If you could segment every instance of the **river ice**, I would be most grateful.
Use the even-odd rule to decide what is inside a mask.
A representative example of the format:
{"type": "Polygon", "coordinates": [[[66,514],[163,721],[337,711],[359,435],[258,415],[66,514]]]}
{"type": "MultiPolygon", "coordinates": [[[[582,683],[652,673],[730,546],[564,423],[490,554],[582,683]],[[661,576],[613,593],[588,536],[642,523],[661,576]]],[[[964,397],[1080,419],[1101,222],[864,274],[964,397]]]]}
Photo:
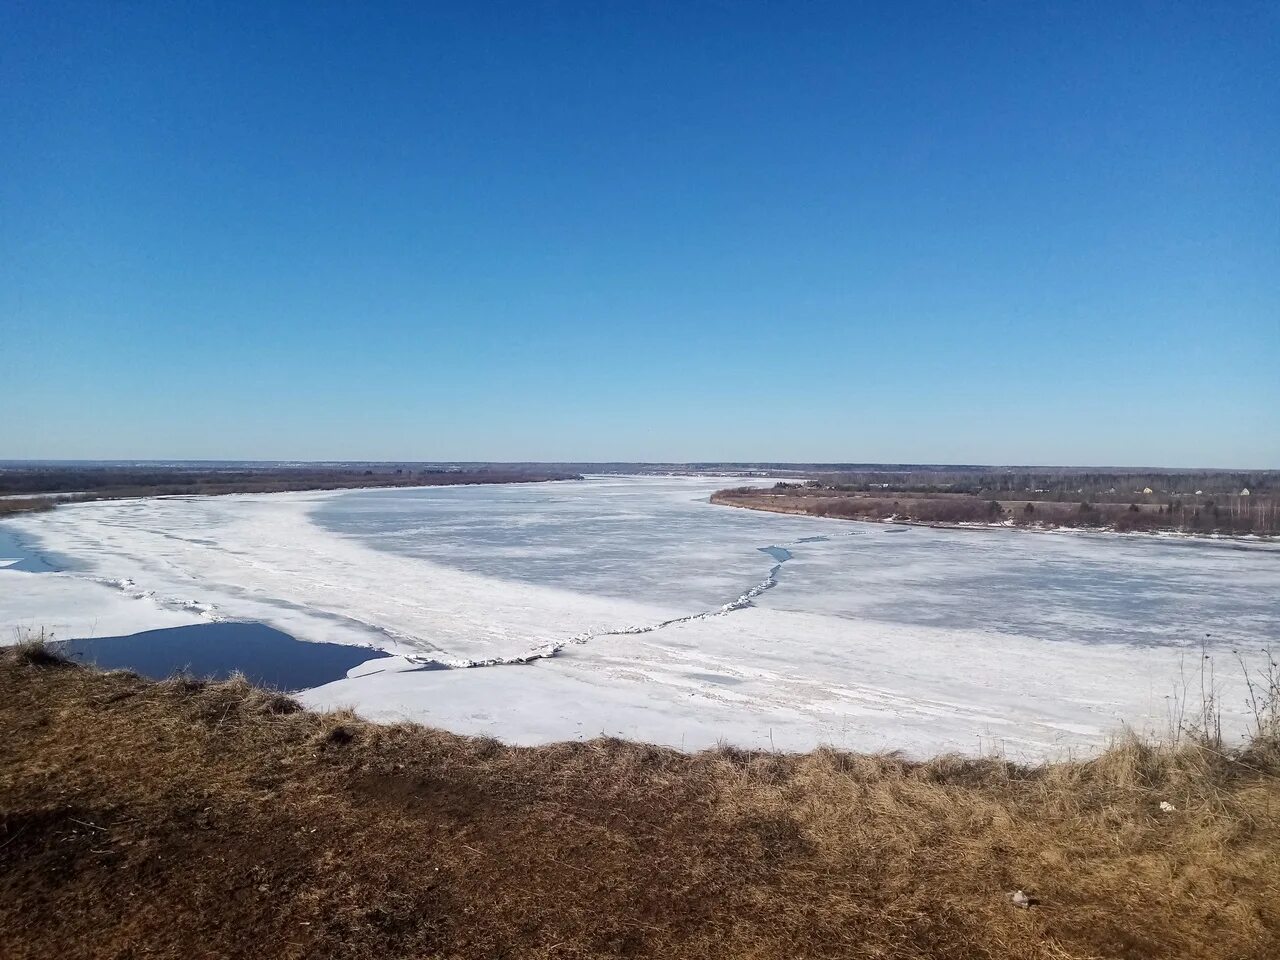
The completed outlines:
{"type": "Polygon", "coordinates": [[[352,706],[377,720],[409,719],[523,743],[611,734],[697,749],[723,740],[743,746],[801,749],[824,743],[851,749],[900,749],[912,754],[997,749],[1027,760],[1095,746],[1124,725],[1159,731],[1169,724],[1170,695],[1188,682],[1199,691],[1200,644],[1209,644],[1229,725],[1242,723],[1244,702],[1232,650],[1253,658],[1268,642],[1280,645],[1280,552],[1275,545],[1098,534],[910,528],[768,514],[708,504],[709,493],[738,479],[609,477],[570,483],[122,501],[74,505],[5,522],[13,536],[65,560],[62,574],[0,568],[0,627],[47,626],[66,638],[218,619],[258,619],[302,639],[378,645],[400,656],[355,669],[350,677],[300,695],[315,706],[352,706]],[[468,669],[417,671],[420,661],[453,665],[497,663],[468,669]]]}

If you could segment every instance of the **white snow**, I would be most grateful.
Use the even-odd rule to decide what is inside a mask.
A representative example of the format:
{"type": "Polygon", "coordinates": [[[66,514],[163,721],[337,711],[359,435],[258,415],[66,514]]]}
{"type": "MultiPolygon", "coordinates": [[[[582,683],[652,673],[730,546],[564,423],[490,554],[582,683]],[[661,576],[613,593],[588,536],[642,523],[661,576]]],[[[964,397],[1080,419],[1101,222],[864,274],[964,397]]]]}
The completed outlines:
{"type": "Polygon", "coordinates": [[[341,680],[300,695],[319,707],[352,706],[373,719],[417,721],[525,744],[610,734],[694,749],[724,740],[743,746],[805,749],[821,743],[862,750],[902,749],[914,755],[999,748],[1028,760],[1096,746],[1124,724],[1159,731],[1167,728],[1171,694],[1188,680],[1198,690],[1201,641],[1211,646],[1228,726],[1242,722],[1243,696],[1229,653],[1280,641],[1280,551],[1273,545],[977,530],[941,531],[768,514],[707,504],[710,491],[744,481],[722,478],[599,478],[580,483],[106,502],[72,505],[6,522],[79,566],[73,574],[29,574],[0,569],[0,628],[46,625],[62,636],[104,635],[220,618],[261,620],[302,639],[378,645],[400,656],[363,663],[341,680]],[[554,654],[533,663],[422,671],[423,660],[457,665],[554,654]]]}

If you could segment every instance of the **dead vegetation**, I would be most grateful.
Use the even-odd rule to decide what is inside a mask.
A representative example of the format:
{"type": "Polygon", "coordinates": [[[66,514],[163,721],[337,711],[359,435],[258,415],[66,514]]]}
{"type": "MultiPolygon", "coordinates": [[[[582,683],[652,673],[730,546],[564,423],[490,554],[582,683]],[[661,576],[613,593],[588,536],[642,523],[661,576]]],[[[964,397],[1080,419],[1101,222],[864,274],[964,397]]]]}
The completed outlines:
{"type": "Polygon", "coordinates": [[[53,509],[56,505],[57,501],[49,497],[5,497],[0,499],[0,517],[32,512],[43,512],[53,509]]]}
{"type": "Polygon", "coordinates": [[[712,503],[782,513],[865,521],[890,521],[930,525],[993,525],[1035,528],[1077,528],[1137,532],[1174,531],[1197,534],[1274,536],[1280,532],[1280,511],[1274,498],[1261,496],[1250,499],[1236,497],[1236,504],[1221,508],[1211,500],[1196,503],[1176,502],[1109,502],[993,498],[965,493],[905,491],[870,492],[819,485],[779,483],[772,488],[746,487],[718,491],[709,498],[712,503]]]}
{"type": "Polygon", "coordinates": [[[317,715],[239,680],[211,685],[181,678],[160,683],[65,665],[33,646],[0,652],[0,951],[5,958],[155,957],[426,958],[705,957],[1264,958],[1280,953],[1280,753],[1260,740],[1242,754],[1185,738],[1175,746],[1124,739],[1096,759],[1024,769],[993,759],[940,758],[926,763],[821,750],[799,756],[719,750],[693,756],[613,739],[521,749],[417,727],[372,725],[347,714],[317,715]],[[1034,905],[1017,910],[1009,896],[1024,889],[1034,905]]]}

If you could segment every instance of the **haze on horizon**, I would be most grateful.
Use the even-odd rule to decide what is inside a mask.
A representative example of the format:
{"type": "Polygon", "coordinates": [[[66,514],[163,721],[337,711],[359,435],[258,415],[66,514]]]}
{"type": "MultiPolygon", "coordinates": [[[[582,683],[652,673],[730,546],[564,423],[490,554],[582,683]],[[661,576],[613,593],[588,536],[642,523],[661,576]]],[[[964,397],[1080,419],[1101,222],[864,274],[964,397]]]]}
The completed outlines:
{"type": "Polygon", "coordinates": [[[573,3],[502,5],[189,5],[49,3],[0,8],[0,458],[345,460],[893,462],[1280,468],[1280,9],[1273,5],[912,5],[906,9],[762,3],[613,7],[573,3]]]}

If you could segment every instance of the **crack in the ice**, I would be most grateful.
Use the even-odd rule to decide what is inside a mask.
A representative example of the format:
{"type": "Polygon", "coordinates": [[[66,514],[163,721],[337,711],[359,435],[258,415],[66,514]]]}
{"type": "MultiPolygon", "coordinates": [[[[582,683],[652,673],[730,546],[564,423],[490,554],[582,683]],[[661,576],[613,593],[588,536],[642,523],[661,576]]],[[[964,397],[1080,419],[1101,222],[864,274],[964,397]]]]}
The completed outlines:
{"type": "MultiPolygon", "coordinates": [[[[781,565],[794,558],[791,550],[784,546],[772,545],[756,549],[776,560],[765,578],[734,599],[715,609],[673,618],[655,623],[614,630],[582,633],[563,640],[548,642],[525,653],[507,657],[459,660],[448,660],[408,655],[404,658],[415,665],[405,672],[521,665],[555,657],[571,645],[582,645],[604,637],[648,634],[671,626],[723,616],[750,607],[757,598],[777,585],[781,565]]],[[[226,620],[215,605],[191,599],[157,596],[155,591],[136,589],[137,583],[131,578],[88,577],[87,579],[117,588],[135,599],[150,599],[167,608],[185,610],[199,614],[204,619],[217,622],[226,620]]],[[[351,622],[381,633],[394,641],[413,642],[414,638],[358,618],[335,615],[332,619],[351,622]]],[[[830,540],[828,536],[812,536],[798,539],[791,547],[830,540]]],[[[858,535],[857,531],[841,534],[845,536],[858,535]]]]}
{"type": "Polygon", "coordinates": [[[550,642],[525,653],[508,657],[448,661],[442,660],[408,658],[421,665],[409,670],[468,669],[488,667],[522,665],[553,658],[571,645],[582,645],[604,637],[647,634],[675,625],[724,616],[753,605],[753,601],[767,591],[778,585],[778,576],[783,564],[794,557],[787,547],[772,545],[756,549],[777,560],[764,579],[736,598],[715,609],[678,617],[655,623],[619,629],[580,634],[563,640],[550,642]]]}

